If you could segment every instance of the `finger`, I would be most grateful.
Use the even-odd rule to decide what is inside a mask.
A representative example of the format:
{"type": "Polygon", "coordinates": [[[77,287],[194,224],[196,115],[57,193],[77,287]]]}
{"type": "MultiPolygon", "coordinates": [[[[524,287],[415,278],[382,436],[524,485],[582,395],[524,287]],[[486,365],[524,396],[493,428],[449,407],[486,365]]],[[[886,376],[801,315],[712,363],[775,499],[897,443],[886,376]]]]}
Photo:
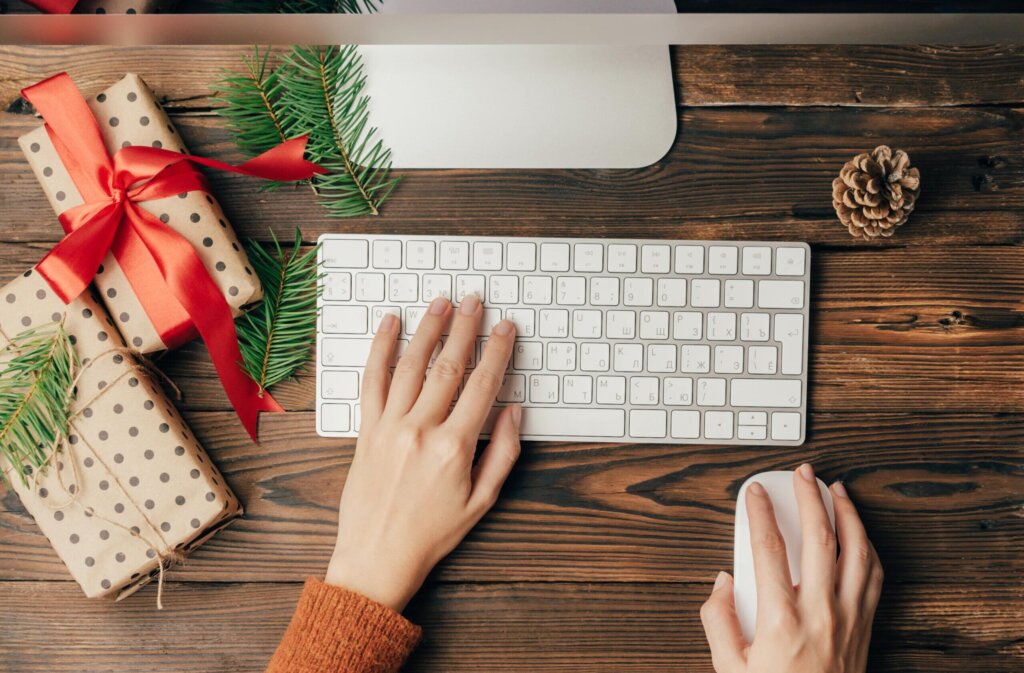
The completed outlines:
{"type": "Polygon", "coordinates": [[[831,605],[835,595],[836,537],[812,468],[808,463],[799,467],[794,475],[794,487],[799,511],[802,535],[802,556],[800,560],[801,574],[799,595],[812,605],[819,608],[823,605],[831,605]]]}
{"type": "Polygon", "coordinates": [[[733,593],[733,582],[731,576],[724,572],[720,572],[715,582],[711,595],[701,608],[700,613],[701,619],[712,655],[712,662],[716,673],[730,673],[742,671],[744,667],[745,652],[747,644],[742,634],[735,608],[733,593]]]}
{"type": "Polygon", "coordinates": [[[852,616],[856,615],[862,608],[867,592],[876,557],[858,513],[844,486],[837,481],[832,487],[837,533],[840,549],[836,579],[839,604],[852,616]]]}
{"type": "Polygon", "coordinates": [[[867,587],[861,608],[868,617],[870,623],[873,619],[875,611],[879,602],[884,580],[884,572],[876,550],[873,544],[869,541],[868,543],[871,548],[872,556],[872,566],[869,574],[867,587]]]}
{"type": "Polygon", "coordinates": [[[515,339],[515,326],[510,320],[502,320],[495,325],[489,337],[483,354],[476,368],[470,376],[460,397],[448,420],[449,425],[465,436],[475,438],[479,435],[501,387],[510,360],[515,339]]]}
{"type": "Polygon", "coordinates": [[[447,322],[451,304],[445,296],[434,298],[421,320],[410,344],[397,363],[392,384],[385,407],[388,414],[406,414],[419,397],[427,367],[447,322]]]}
{"type": "Polygon", "coordinates": [[[492,507],[498,496],[503,485],[520,454],[520,443],[519,434],[522,410],[520,405],[512,405],[502,410],[495,423],[490,442],[482,453],[473,471],[473,487],[470,497],[470,507],[479,512],[481,516],[492,507]]]}
{"type": "Polygon", "coordinates": [[[390,379],[390,364],[398,333],[399,319],[392,314],[385,314],[381,320],[373,340],[364,371],[360,395],[361,414],[360,425],[365,429],[375,424],[383,412],[388,395],[390,379]]]}
{"type": "Polygon", "coordinates": [[[423,391],[413,408],[413,413],[435,424],[440,423],[447,417],[452,400],[463,380],[468,358],[475,347],[478,327],[482,315],[480,299],[474,295],[467,295],[461,302],[452,323],[449,337],[430,370],[423,386],[423,391]]]}
{"type": "Polygon", "coordinates": [[[771,610],[777,610],[792,602],[794,593],[787,557],[785,541],[778,527],[770,497],[760,483],[754,482],[747,488],[746,498],[758,599],[757,620],[759,624],[769,623],[771,610]]]}

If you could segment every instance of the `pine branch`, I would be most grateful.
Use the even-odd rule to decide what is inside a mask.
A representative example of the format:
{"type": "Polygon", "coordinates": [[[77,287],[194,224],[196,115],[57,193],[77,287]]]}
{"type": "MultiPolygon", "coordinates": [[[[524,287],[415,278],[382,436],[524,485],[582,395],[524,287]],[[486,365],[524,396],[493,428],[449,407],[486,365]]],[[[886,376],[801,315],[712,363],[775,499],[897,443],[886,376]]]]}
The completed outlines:
{"type": "Polygon", "coordinates": [[[26,484],[26,465],[38,470],[47,464],[50,454],[67,431],[70,415],[70,405],[75,395],[73,386],[78,360],[68,334],[60,323],[46,328],[29,330],[18,335],[0,351],[0,362],[4,363],[0,376],[0,452],[26,484]]]}
{"type": "Polygon", "coordinates": [[[294,375],[309,359],[315,344],[318,288],[317,247],[303,254],[301,250],[302,238],[301,233],[297,228],[294,246],[290,254],[286,254],[275,237],[273,255],[255,241],[248,242],[247,251],[253,267],[264,288],[263,302],[238,321],[237,329],[244,370],[259,386],[262,391],[294,375]]]}
{"type": "Polygon", "coordinates": [[[311,159],[328,169],[328,174],[315,177],[314,184],[330,214],[344,217],[379,213],[380,204],[389,196],[399,180],[390,176],[391,153],[376,136],[376,129],[367,126],[369,99],[363,92],[366,80],[357,48],[352,44],[340,48],[331,46],[296,47],[284,57],[281,78],[284,85],[283,101],[294,116],[297,126],[310,134],[308,150],[311,159]]]}
{"type": "Polygon", "coordinates": [[[231,0],[227,2],[218,4],[218,11],[232,13],[342,13],[351,14],[376,12],[378,0],[231,0]]]}
{"type": "Polygon", "coordinates": [[[289,139],[290,135],[285,129],[291,125],[287,109],[280,103],[282,87],[277,69],[268,67],[272,50],[268,48],[262,53],[257,46],[253,56],[244,58],[245,73],[240,74],[229,71],[223,72],[223,79],[212,87],[216,95],[225,99],[228,105],[217,109],[218,114],[228,120],[228,128],[234,133],[236,143],[243,151],[251,156],[256,156],[289,139]]]}

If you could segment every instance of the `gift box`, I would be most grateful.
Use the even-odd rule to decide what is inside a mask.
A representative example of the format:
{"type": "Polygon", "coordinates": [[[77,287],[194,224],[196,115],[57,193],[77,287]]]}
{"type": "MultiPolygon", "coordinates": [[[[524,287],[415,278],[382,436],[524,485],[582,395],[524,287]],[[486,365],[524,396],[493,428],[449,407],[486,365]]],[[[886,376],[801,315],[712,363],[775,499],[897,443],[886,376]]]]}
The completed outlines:
{"type": "Polygon", "coordinates": [[[184,555],[243,512],[241,506],[176,410],[129,350],[100,303],[87,291],[66,306],[37,271],[31,270],[0,289],[0,347],[6,346],[23,331],[62,321],[81,362],[66,440],[44,469],[33,469],[24,482],[10,464],[2,464],[7,480],[88,597],[128,595],[162,572],[164,567],[184,555]]]}
{"type": "MultiPolygon", "coordinates": [[[[241,315],[245,306],[261,299],[262,289],[236,236],[215,198],[201,191],[192,191],[165,198],[137,202],[140,206],[185,238],[193,247],[227,302],[234,317],[241,315]]],[[[138,75],[129,74],[87,102],[99,126],[106,149],[112,155],[123,147],[134,146],[161,148],[183,154],[187,153],[184,143],[151,91],[138,75]]],[[[136,291],[112,253],[108,253],[94,281],[118,329],[131,347],[142,353],[150,353],[179,345],[195,337],[195,331],[183,329],[177,343],[167,343],[148,315],[136,291]]],[[[46,128],[42,126],[20,137],[19,143],[55,212],[61,214],[83,203],[84,199],[60,157],[46,128]]],[[[174,302],[173,297],[163,297],[161,301],[174,302]]]]}

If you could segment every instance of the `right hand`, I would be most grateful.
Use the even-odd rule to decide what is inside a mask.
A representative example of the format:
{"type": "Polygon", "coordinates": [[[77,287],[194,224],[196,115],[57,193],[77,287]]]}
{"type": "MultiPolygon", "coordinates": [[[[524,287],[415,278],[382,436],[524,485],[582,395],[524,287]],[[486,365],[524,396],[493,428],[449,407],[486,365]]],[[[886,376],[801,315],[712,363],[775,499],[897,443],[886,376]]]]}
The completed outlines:
{"type": "Polygon", "coordinates": [[[812,468],[805,463],[793,477],[800,513],[803,541],[800,586],[794,587],[790,577],[785,543],[777,525],[771,501],[763,487],[755,482],[747,490],[747,505],[758,595],[757,625],[753,643],[748,645],[741,632],[734,605],[732,577],[720,572],[711,595],[700,611],[716,673],[865,673],[871,629],[882,586],[883,573],[879,558],[844,487],[838,482],[832,485],[836,530],[833,534],[812,468]],[[836,535],[841,551],[836,560],[836,535]]]}

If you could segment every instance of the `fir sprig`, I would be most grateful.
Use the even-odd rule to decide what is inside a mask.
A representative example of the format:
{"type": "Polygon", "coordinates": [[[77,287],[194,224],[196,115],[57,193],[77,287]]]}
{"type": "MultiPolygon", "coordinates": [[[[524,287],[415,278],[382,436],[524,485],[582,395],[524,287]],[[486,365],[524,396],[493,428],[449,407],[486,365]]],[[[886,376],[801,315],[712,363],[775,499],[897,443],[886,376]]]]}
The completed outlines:
{"type": "Polygon", "coordinates": [[[226,105],[219,112],[226,118],[240,148],[251,155],[266,151],[283,140],[305,134],[309,134],[308,157],[327,169],[328,174],[315,176],[310,183],[331,215],[342,217],[376,214],[400,180],[391,175],[391,153],[369,123],[369,99],[364,92],[366,80],[356,45],[295,47],[271,64],[271,54],[257,49],[253,57],[245,60],[245,73],[227,73],[215,89],[226,105]]]}
{"type": "Polygon", "coordinates": [[[0,375],[0,452],[26,484],[26,465],[39,470],[47,463],[62,437],[66,435],[70,416],[70,408],[74,395],[73,385],[78,360],[68,334],[61,323],[21,332],[0,351],[0,361],[3,365],[0,375]]]}
{"type": "Polygon", "coordinates": [[[218,5],[221,11],[231,13],[342,13],[348,14],[365,13],[372,13],[377,11],[377,2],[373,0],[231,0],[218,5]]]}
{"type": "Polygon", "coordinates": [[[259,386],[262,391],[294,375],[309,359],[315,343],[318,293],[317,247],[303,254],[301,232],[296,230],[295,245],[290,253],[285,252],[274,236],[274,252],[269,252],[257,242],[249,242],[247,250],[252,266],[265,289],[262,303],[237,322],[237,329],[244,370],[259,386]]]}

